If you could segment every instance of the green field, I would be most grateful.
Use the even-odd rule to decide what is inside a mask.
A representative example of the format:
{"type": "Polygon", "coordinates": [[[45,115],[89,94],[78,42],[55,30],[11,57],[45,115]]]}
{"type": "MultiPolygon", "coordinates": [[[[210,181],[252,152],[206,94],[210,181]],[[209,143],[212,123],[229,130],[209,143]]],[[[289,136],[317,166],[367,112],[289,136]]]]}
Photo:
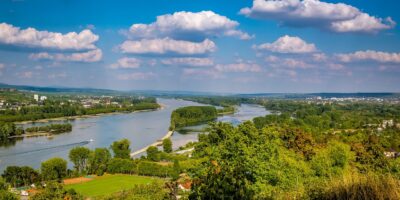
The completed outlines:
{"type": "Polygon", "coordinates": [[[135,184],[145,184],[150,183],[155,180],[158,180],[155,178],[148,177],[129,175],[106,175],[94,178],[94,180],[87,182],[75,184],[67,185],[64,187],[67,189],[73,188],[79,193],[86,197],[90,197],[106,195],[132,188],[135,184]]]}

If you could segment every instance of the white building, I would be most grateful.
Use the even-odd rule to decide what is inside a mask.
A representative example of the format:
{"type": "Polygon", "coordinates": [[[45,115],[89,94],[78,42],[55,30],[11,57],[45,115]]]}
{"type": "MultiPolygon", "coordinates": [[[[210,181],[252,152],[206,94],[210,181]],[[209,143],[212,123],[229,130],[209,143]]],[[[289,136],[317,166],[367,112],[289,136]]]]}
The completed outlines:
{"type": "Polygon", "coordinates": [[[41,96],[40,99],[42,101],[46,100],[48,98],[45,96],[41,96]]]}
{"type": "Polygon", "coordinates": [[[39,101],[39,95],[38,94],[34,94],[34,99],[37,101],[39,101]]]}

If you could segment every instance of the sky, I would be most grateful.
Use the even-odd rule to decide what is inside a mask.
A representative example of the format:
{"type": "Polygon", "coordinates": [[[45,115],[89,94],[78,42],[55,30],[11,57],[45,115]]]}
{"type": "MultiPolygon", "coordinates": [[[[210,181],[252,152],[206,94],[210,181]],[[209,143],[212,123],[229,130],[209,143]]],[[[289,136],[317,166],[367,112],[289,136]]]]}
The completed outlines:
{"type": "Polygon", "coordinates": [[[245,93],[288,93],[333,92],[400,92],[400,33],[398,24],[400,20],[400,2],[396,0],[377,1],[343,0],[337,1],[319,0],[191,0],[101,1],[59,0],[1,0],[0,5],[0,83],[41,86],[100,88],[122,90],[155,90],[245,93]]]}

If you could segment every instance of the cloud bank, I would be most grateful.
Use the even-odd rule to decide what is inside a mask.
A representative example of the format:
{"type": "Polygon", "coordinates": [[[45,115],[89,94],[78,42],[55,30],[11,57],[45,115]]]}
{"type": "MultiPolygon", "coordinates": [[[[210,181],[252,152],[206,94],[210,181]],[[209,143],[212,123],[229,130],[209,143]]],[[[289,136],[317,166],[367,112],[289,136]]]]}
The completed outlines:
{"type": "Polygon", "coordinates": [[[252,36],[237,29],[239,23],[228,18],[217,14],[212,11],[190,12],[182,11],[169,14],[158,16],[155,22],[148,24],[133,24],[129,30],[129,36],[133,38],[144,39],[142,38],[150,39],[167,37],[179,40],[201,41],[208,37],[227,36],[233,36],[244,40],[253,38],[252,36]]]}
{"type": "Polygon", "coordinates": [[[359,9],[350,5],[342,3],[330,3],[317,0],[254,0],[251,8],[246,7],[240,10],[240,14],[253,18],[262,19],[268,19],[275,20],[286,26],[303,27],[313,27],[334,32],[343,33],[347,32],[362,33],[377,33],[381,31],[394,28],[396,24],[390,17],[384,19],[372,16],[359,10],[359,9]]]}

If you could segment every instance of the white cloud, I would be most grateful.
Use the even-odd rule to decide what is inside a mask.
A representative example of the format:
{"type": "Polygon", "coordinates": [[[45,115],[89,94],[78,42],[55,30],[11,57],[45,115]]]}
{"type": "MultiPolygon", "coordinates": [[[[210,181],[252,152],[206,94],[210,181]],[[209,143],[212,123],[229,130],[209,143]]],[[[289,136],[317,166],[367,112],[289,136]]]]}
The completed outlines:
{"type": "Polygon", "coordinates": [[[116,77],[120,80],[147,80],[156,77],[156,76],[157,75],[152,72],[134,72],[136,73],[122,74],[121,74],[116,77]]]}
{"type": "Polygon", "coordinates": [[[124,57],[119,59],[118,59],[116,63],[110,65],[110,68],[113,69],[117,69],[121,68],[128,69],[134,69],[139,68],[142,63],[143,62],[139,59],[135,58],[124,57]]]}
{"type": "Polygon", "coordinates": [[[137,41],[133,41],[129,40],[124,42],[119,46],[121,51],[124,53],[141,54],[168,54],[189,55],[200,55],[205,54],[216,51],[216,46],[214,42],[208,39],[198,43],[180,40],[175,40],[168,38],[164,38],[162,39],[144,39],[137,41]]]}
{"type": "Polygon", "coordinates": [[[239,23],[228,18],[217,14],[211,11],[189,12],[182,11],[169,14],[158,16],[156,21],[150,24],[133,24],[129,30],[129,36],[133,38],[142,38],[151,39],[168,37],[179,40],[203,40],[207,37],[213,37],[222,35],[229,36],[234,36],[243,39],[249,39],[253,36],[236,29],[239,23]]]}
{"type": "Polygon", "coordinates": [[[298,60],[289,58],[286,59],[285,58],[281,64],[289,68],[296,69],[294,68],[299,68],[303,69],[312,68],[313,66],[309,64],[302,60],[298,60]]]}
{"type": "Polygon", "coordinates": [[[328,60],[328,56],[327,58],[326,54],[322,53],[316,53],[312,55],[312,60],[316,62],[323,62],[328,60]]]}
{"type": "Polygon", "coordinates": [[[214,61],[212,59],[208,58],[200,58],[190,57],[186,57],[184,58],[173,58],[165,59],[161,60],[161,63],[165,65],[180,66],[201,67],[211,66],[214,65],[214,61]]]}
{"type": "Polygon", "coordinates": [[[341,70],[345,68],[344,65],[335,63],[327,63],[327,67],[328,65],[329,69],[334,70],[341,70]]]}
{"type": "Polygon", "coordinates": [[[265,50],[277,53],[310,53],[318,51],[314,44],[305,42],[305,41],[298,37],[294,37],[286,35],[277,39],[275,42],[271,43],[266,43],[256,46],[254,46],[255,49],[260,50],[265,50]]]}
{"type": "Polygon", "coordinates": [[[57,73],[49,74],[48,77],[49,79],[53,79],[66,78],[67,76],[68,75],[64,72],[59,72],[61,73],[57,73]]]}
{"type": "Polygon", "coordinates": [[[358,51],[353,53],[343,54],[337,54],[336,56],[341,62],[350,63],[348,62],[365,61],[374,61],[382,63],[400,63],[400,53],[393,53],[378,51],[371,50],[367,50],[365,51],[358,51]]]}
{"type": "Polygon", "coordinates": [[[17,74],[20,78],[32,78],[34,73],[31,71],[23,71],[25,72],[21,72],[17,74]]]}
{"type": "Polygon", "coordinates": [[[37,53],[33,53],[29,55],[29,58],[33,60],[53,60],[59,62],[96,62],[101,60],[102,56],[102,52],[100,49],[97,49],[86,52],[72,53],[68,54],[58,53],[49,53],[45,52],[37,53]]]}
{"type": "Polygon", "coordinates": [[[261,72],[262,70],[260,66],[258,64],[250,62],[238,62],[240,63],[224,64],[219,64],[215,66],[215,68],[217,71],[224,72],[261,72]]]}
{"type": "Polygon", "coordinates": [[[196,78],[203,79],[201,78],[209,79],[207,78],[217,79],[222,78],[224,77],[221,72],[217,71],[214,69],[195,68],[186,68],[184,69],[183,70],[183,74],[185,77],[186,78],[196,78]]]}
{"type": "Polygon", "coordinates": [[[334,31],[339,32],[365,32],[374,33],[379,31],[380,30],[390,29],[396,25],[396,23],[389,17],[384,21],[388,22],[385,24],[382,19],[376,18],[364,13],[363,13],[352,19],[344,21],[334,22],[333,22],[331,27],[334,31]]]}
{"type": "Polygon", "coordinates": [[[39,31],[34,28],[21,29],[12,25],[5,23],[0,23],[0,43],[8,45],[20,46],[24,47],[37,48],[53,49],[62,50],[89,50],[96,49],[95,42],[99,40],[99,36],[94,34],[89,30],[87,28],[79,33],[71,32],[64,34],[56,32],[39,31]]]}
{"type": "Polygon", "coordinates": [[[336,32],[350,32],[373,33],[392,28],[395,26],[395,22],[390,18],[383,19],[375,17],[361,11],[357,8],[347,4],[341,3],[330,3],[317,0],[254,0],[252,8],[245,8],[241,9],[240,13],[249,17],[263,19],[271,19],[276,20],[285,25],[292,26],[300,26],[315,27],[336,32]]]}

